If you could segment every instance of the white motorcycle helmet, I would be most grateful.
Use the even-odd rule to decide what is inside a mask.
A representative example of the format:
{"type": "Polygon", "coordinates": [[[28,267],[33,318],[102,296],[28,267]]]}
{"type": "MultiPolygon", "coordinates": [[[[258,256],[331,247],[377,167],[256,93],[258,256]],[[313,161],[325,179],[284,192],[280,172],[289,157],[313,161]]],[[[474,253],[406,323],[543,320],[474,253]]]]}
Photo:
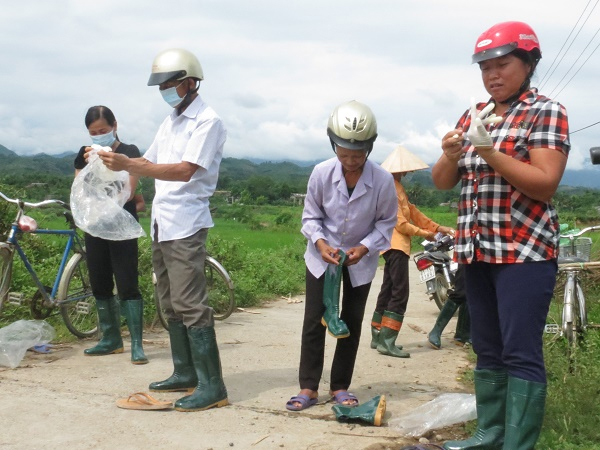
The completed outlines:
{"type": "Polygon", "coordinates": [[[371,152],[373,144],[377,137],[377,124],[375,116],[368,106],[357,101],[353,100],[348,102],[338,105],[331,114],[328,122],[327,131],[334,152],[336,145],[352,150],[366,150],[368,155],[371,152]]]}
{"type": "Polygon", "coordinates": [[[151,74],[147,84],[149,86],[156,86],[171,80],[182,80],[186,78],[194,78],[198,80],[203,80],[203,70],[197,58],[190,52],[185,49],[176,48],[163,51],[157,55],[154,59],[152,66],[151,74]]]}

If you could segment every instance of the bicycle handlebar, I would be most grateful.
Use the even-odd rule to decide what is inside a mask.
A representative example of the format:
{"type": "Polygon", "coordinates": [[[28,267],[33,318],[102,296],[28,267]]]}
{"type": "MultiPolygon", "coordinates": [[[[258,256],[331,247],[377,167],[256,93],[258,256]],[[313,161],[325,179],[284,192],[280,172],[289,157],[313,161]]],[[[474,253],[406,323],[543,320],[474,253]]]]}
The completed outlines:
{"type": "Polygon", "coordinates": [[[582,235],[591,231],[599,231],[600,229],[600,225],[596,225],[596,226],[587,227],[574,234],[570,234],[560,235],[560,238],[567,238],[571,240],[582,235]]]}
{"type": "Polygon", "coordinates": [[[24,206],[32,208],[37,208],[54,204],[56,204],[70,211],[70,205],[60,200],[46,200],[39,202],[35,203],[25,202],[18,199],[13,199],[9,198],[0,191],[0,197],[6,201],[17,205],[22,208],[24,206]]]}

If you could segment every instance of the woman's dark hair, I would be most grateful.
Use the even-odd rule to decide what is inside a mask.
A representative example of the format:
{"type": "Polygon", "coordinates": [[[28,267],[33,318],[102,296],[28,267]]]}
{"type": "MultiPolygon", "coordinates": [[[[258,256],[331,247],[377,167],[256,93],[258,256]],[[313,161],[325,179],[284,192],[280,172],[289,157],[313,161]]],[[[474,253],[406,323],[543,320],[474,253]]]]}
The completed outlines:
{"type": "Polygon", "coordinates": [[[101,119],[105,119],[108,124],[113,128],[116,121],[115,117],[112,111],[106,106],[98,105],[89,108],[86,114],[85,119],[85,124],[88,129],[90,125],[97,120],[101,119]]]}
{"type": "MultiPolygon", "coordinates": [[[[97,120],[101,119],[105,119],[109,126],[114,127],[116,119],[112,111],[106,106],[98,105],[89,108],[86,114],[85,119],[85,124],[88,129],[90,125],[97,120]]],[[[118,142],[120,140],[117,133],[115,137],[118,142]]]]}
{"type": "Polygon", "coordinates": [[[541,55],[538,49],[535,49],[531,51],[527,51],[520,49],[516,49],[511,53],[516,57],[520,59],[525,63],[531,66],[530,77],[532,76],[536,68],[538,63],[541,58],[541,55]]]}

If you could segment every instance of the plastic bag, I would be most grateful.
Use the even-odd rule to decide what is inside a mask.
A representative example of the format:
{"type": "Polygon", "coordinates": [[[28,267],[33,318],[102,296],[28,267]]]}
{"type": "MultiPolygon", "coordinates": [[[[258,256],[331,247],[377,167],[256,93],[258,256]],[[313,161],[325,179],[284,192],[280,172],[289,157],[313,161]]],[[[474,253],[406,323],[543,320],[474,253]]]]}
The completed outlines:
{"type": "Polygon", "coordinates": [[[70,204],[74,220],[78,227],[93,236],[105,239],[118,241],[143,237],[145,233],[141,226],[130,213],[123,208],[131,193],[129,174],[125,171],[113,171],[107,168],[97,154],[97,150],[112,151],[109,147],[102,147],[94,145],[86,167],[76,176],[71,189],[70,204]]]}
{"type": "Polygon", "coordinates": [[[436,429],[445,427],[457,423],[473,420],[477,417],[475,401],[475,395],[469,394],[450,393],[444,394],[404,415],[389,421],[389,426],[404,436],[415,437],[421,436],[431,429],[436,429]]]}
{"type": "Polygon", "coordinates": [[[52,340],[55,336],[55,329],[45,321],[29,320],[19,320],[7,326],[0,329],[0,366],[4,366],[12,368],[17,367],[23,358],[27,350],[32,347],[46,344],[52,340]]]}

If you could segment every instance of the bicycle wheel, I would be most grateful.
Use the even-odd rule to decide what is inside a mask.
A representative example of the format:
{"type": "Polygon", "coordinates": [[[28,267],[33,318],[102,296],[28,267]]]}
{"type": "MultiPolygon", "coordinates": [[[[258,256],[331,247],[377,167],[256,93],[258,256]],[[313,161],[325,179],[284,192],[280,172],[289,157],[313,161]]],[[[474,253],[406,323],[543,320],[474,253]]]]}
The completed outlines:
{"type": "Polygon", "coordinates": [[[214,311],[214,318],[217,320],[223,320],[231,315],[235,308],[234,288],[232,280],[227,272],[220,263],[208,255],[205,262],[205,274],[208,293],[208,302],[214,311]]]}
{"type": "MultiPolygon", "coordinates": [[[[214,320],[223,320],[230,316],[235,308],[234,287],[228,273],[218,261],[211,257],[207,256],[205,263],[205,275],[208,298],[209,305],[214,309],[214,320]]],[[[154,295],[154,299],[157,315],[163,327],[168,330],[168,322],[165,314],[160,304],[156,291],[156,279],[153,272],[154,295]]]]}
{"type": "Polygon", "coordinates": [[[586,302],[582,287],[581,288],[581,283],[577,283],[577,287],[576,291],[579,309],[579,314],[581,330],[582,334],[586,329],[588,324],[587,317],[587,313],[586,302]]]}
{"type": "Polygon", "coordinates": [[[582,330],[579,302],[579,294],[581,288],[578,289],[579,285],[572,279],[568,279],[565,285],[562,324],[562,329],[564,337],[566,338],[570,349],[573,350],[577,347],[579,337],[582,330]]]}
{"type": "Polygon", "coordinates": [[[12,274],[12,268],[13,256],[11,248],[6,243],[0,243],[0,312],[6,300],[10,289],[12,274]]]}
{"type": "Polygon", "coordinates": [[[98,326],[96,303],[89,281],[87,262],[84,254],[79,253],[75,253],[69,260],[65,268],[59,287],[58,296],[61,314],[66,325],[70,332],[80,338],[90,337],[96,334],[98,326]]]}

